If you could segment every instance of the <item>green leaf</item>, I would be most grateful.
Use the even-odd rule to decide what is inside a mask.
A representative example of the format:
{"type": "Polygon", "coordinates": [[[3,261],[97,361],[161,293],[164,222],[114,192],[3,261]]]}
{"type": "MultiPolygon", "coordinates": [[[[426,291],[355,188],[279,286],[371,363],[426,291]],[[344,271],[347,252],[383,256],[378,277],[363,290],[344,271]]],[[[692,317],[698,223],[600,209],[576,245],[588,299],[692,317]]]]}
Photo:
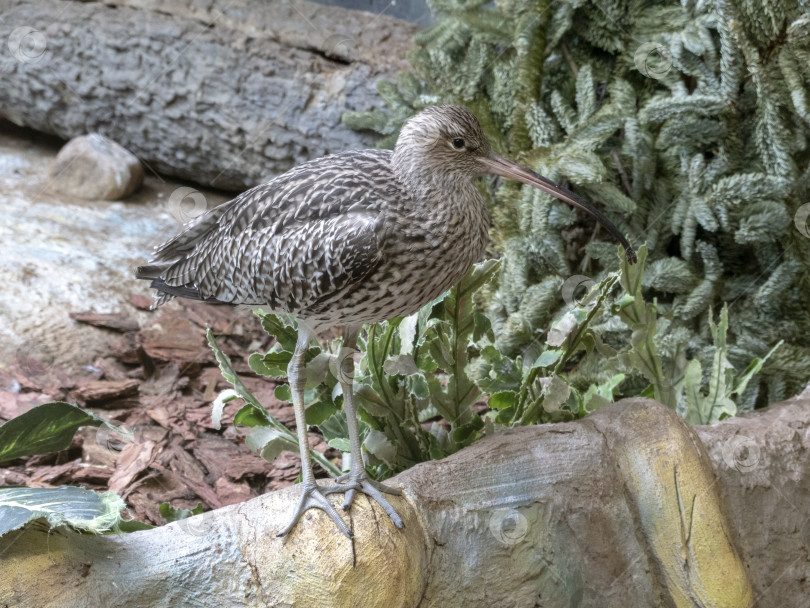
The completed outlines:
{"type": "Polygon", "coordinates": [[[17,529],[34,520],[45,520],[50,527],[67,526],[77,530],[98,534],[113,530],[122,522],[121,511],[126,508],[124,501],[113,492],[98,493],[78,487],[63,486],[59,488],[0,488],[0,536],[17,529]]]}
{"type": "Polygon", "coordinates": [[[33,408],[0,426],[0,462],[35,454],[44,454],[62,450],[68,448],[77,429],[81,426],[98,426],[106,423],[103,419],[74,405],[64,402],[50,402],[33,408]]]}
{"type": "Polygon", "coordinates": [[[469,422],[454,429],[450,434],[454,444],[460,447],[468,445],[476,438],[477,431],[480,431],[484,426],[484,422],[480,417],[476,416],[469,422]]]}
{"type": "Polygon", "coordinates": [[[277,342],[284,351],[294,352],[297,343],[298,335],[297,329],[293,326],[289,324],[281,317],[277,315],[265,313],[261,311],[257,311],[256,315],[261,318],[263,327],[270,335],[274,336],[277,342]]]}
{"type": "MultiPolygon", "coordinates": [[[[239,397],[245,401],[246,405],[255,409],[255,411],[252,415],[253,418],[264,418],[266,424],[276,424],[280,425],[267,411],[260,403],[239,377],[235,371],[229,357],[219,348],[213,333],[209,327],[206,333],[206,337],[210,347],[214,353],[224,379],[231,384],[234,390],[239,397]]],[[[239,413],[243,413],[241,409],[239,413]]]]}
{"type": "Polygon", "coordinates": [[[234,426],[244,426],[248,427],[261,426],[266,426],[268,423],[267,417],[264,415],[252,405],[247,404],[240,408],[234,417],[234,426]]]}
{"type": "Polygon", "coordinates": [[[474,264],[470,271],[463,277],[458,286],[459,293],[459,297],[469,297],[489,281],[500,266],[500,260],[496,259],[488,259],[478,263],[474,264]]]}
{"type": "Polygon", "coordinates": [[[280,384],[275,387],[274,391],[274,395],[278,400],[282,401],[291,402],[292,398],[291,390],[288,384],[280,384]]]}
{"type": "Polygon", "coordinates": [[[632,351],[624,356],[626,362],[640,371],[654,387],[655,398],[668,407],[675,408],[677,402],[674,387],[664,374],[661,358],[654,340],[656,334],[657,310],[654,305],[645,301],[642,294],[642,280],[648,252],[644,244],[637,252],[638,262],[632,265],[624,258],[622,262],[621,283],[624,288],[626,297],[621,298],[616,310],[621,318],[632,330],[631,339],[632,351]]]}
{"type": "Polygon", "coordinates": [[[331,447],[340,451],[343,453],[349,453],[351,448],[350,442],[348,438],[339,437],[335,437],[327,441],[327,444],[331,447]]]}
{"type": "Polygon", "coordinates": [[[495,337],[490,320],[486,315],[481,312],[476,310],[473,314],[474,324],[474,328],[472,338],[473,342],[478,343],[485,337],[491,342],[495,342],[495,337]]]}
{"type": "Polygon", "coordinates": [[[330,362],[334,359],[332,354],[325,352],[320,352],[311,359],[307,361],[305,366],[306,380],[306,389],[312,389],[317,387],[323,383],[330,372],[330,362]]]}
{"type": "Polygon", "coordinates": [[[410,377],[410,385],[409,383],[411,394],[418,399],[428,399],[430,395],[429,385],[424,374],[418,373],[410,377]]]}
{"type": "Polygon", "coordinates": [[[625,379],[625,375],[620,373],[612,377],[603,383],[596,385],[591,385],[582,397],[582,402],[585,408],[588,412],[592,412],[599,408],[612,403],[614,399],[614,392],[625,379]]]}
{"type": "Polygon", "coordinates": [[[203,512],[203,507],[202,503],[198,502],[197,506],[192,509],[180,508],[172,507],[169,502],[163,502],[159,508],[159,513],[166,523],[170,523],[176,521],[200,514],[203,512]]]}
{"type": "Polygon", "coordinates": [[[117,533],[128,533],[153,529],[157,526],[132,519],[124,520],[117,524],[113,530],[106,532],[106,534],[117,533]]]}
{"type": "Polygon", "coordinates": [[[756,358],[751,361],[743,373],[742,377],[740,379],[736,384],[732,392],[738,395],[742,395],[753,376],[760,372],[764,364],[784,342],[784,340],[780,340],[763,358],[756,358]]]}
{"type": "Polygon", "coordinates": [[[548,412],[555,412],[559,410],[563,403],[568,399],[571,389],[567,382],[560,377],[555,375],[550,380],[544,389],[543,409],[548,412]]]}
{"type": "Polygon", "coordinates": [[[684,381],[686,404],[686,417],[689,422],[693,424],[703,424],[704,404],[705,399],[700,390],[702,378],[702,367],[699,360],[694,359],[688,363],[684,376],[684,381]]]}
{"type": "MultiPolygon", "coordinates": [[[[319,430],[320,430],[327,442],[334,438],[345,438],[348,442],[348,427],[345,414],[342,410],[338,410],[324,422],[318,425],[319,430]]],[[[340,450],[344,452],[349,450],[340,450]]]]}
{"type": "Polygon", "coordinates": [[[469,373],[479,387],[485,392],[491,394],[507,390],[517,391],[521,385],[522,373],[514,360],[504,356],[495,346],[487,345],[481,350],[480,358],[469,365],[469,373]]]}
{"type": "Polygon", "coordinates": [[[543,368],[548,368],[555,364],[563,354],[563,351],[559,349],[548,349],[540,355],[532,366],[532,367],[543,368]]]}
{"type": "Polygon", "coordinates": [[[269,352],[264,355],[258,353],[254,353],[249,357],[248,362],[251,369],[256,373],[263,376],[277,378],[285,378],[287,374],[286,371],[293,354],[285,350],[280,352],[269,352]]]}
{"type": "Polygon", "coordinates": [[[305,413],[306,425],[315,426],[319,425],[328,419],[340,410],[331,402],[324,400],[319,400],[306,408],[305,413]]]}
{"type": "Polygon", "coordinates": [[[432,432],[429,436],[429,454],[430,458],[436,460],[444,458],[447,454],[442,449],[440,445],[439,440],[432,432]]]}
{"type": "Polygon", "coordinates": [[[548,332],[547,339],[547,343],[551,346],[558,347],[562,346],[571,335],[574,334],[577,327],[577,321],[576,317],[572,311],[567,311],[560,319],[553,323],[548,332]]]}
{"type": "Polygon", "coordinates": [[[397,449],[385,434],[376,430],[370,429],[364,441],[363,445],[368,452],[392,468],[396,467],[397,455],[397,449]]]}
{"type": "Polygon", "coordinates": [[[502,409],[516,406],[517,400],[517,393],[514,391],[503,391],[490,395],[488,402],[488,407],[495,409],[502,409]]]}
{"type": "Polygon", "coordinates": [[[275,428],[259,426],[252,429],[245,441],[245,445],[252,450],[260,450],[261,457],[271,463],[284,449],[300,455],[299,447],[297,440],[292,438],[287,434],[275,428]]]}
{"type": "Polygon", "coordinates": [[[390,412],[386,404],[375,390],[370,385],[355,382],[354,395],[359,407],[363,409],[373,416],[382,417],[387,416],[390,412]]]}
{"type": "Polygon", "coordinates": [[[420,373],[416,363],[411,355],[407,354],[402,354],[389,357],[384,363],[383,369],[387,375],[404,375],[408,376],[420,373]]]}
{"type": "Polygon", "coordinates": [[[727,358],[727,348],[726,339],[728,327],[728,316],[727,305],[724,304],[720,317],[719,325],[714,323],[712,317],[710,308],[709,319],[710,330],[712,334],[715,348],[713,358],[711,375],[709,387],[709,393],[706,400],[707,411],[702,412],[704,422],[709,424],[718,421],[723,414],[732,415],[736,414],[736,406],[729,396],[731,392],[731,383],[734,373],[734,369],[727,358]]]}

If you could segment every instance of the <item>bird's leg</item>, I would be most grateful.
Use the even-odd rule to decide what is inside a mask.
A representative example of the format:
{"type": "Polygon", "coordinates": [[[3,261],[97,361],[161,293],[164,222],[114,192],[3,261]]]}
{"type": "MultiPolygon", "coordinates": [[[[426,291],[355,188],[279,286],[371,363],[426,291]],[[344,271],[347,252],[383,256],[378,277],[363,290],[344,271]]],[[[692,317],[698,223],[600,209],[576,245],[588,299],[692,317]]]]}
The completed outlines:
{"type": "Polygon", "coordinates": [[[401,491],[384,485],[368,478],[362,458],[357,419],[353,398],[354,361],[352,355],[355,351],[359,327],[347,327],[344,333],[344,339],[338,358],[338,377],[343,393],[343,407],[346,416],[350,442],[351,460],[349,473],[338,478],[339,483],[323,488],[323,494],[345,492],[343,510],[348,510],[351,506],[356,492],[361,492],[373,498],[387,513],[398,528],[405,526],[393,507],[383,495],[383,493],[401,495],[401,491]]]}
{"type": "Polygon", "coordinates": [[[301,497],[292,517],[286,526],[278,532],[276,536],[284,536],[295,526],[304,512],[310,508],[319,508],[328,514],[343,534],[350,538],[352,534],[348,527],[320,489],[315,480],[310,457],[304,406],[304,392],[306,380],[305,365],[305,357],[312,335],[312,331],[299,321],[299,329],[298,340],[295,351],[288,367],[288,377],[295,415],[301,462],[302,490],[301,497]]]}

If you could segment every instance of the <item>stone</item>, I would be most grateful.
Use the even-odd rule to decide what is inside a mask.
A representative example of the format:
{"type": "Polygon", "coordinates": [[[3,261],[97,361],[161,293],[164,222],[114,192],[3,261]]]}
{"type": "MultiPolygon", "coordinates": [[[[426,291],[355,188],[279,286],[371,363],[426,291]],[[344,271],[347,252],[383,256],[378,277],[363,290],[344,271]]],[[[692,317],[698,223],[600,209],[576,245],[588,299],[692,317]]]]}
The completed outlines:
{"type": "MultiPolygon", "coordinates": [[[[136,363],[135,343],[117,344],[123,335],[73,320],[68,313],[124,314],[144,328],[154,321],[154,314],[147,310],[152,299],[149,286],[134,278],[134,268],[152,256],[153,248],[177,232],[185,218],[175,208],[173,193],[188,187],[187,183],[146,175],[142,187],[123,201],[82,200],[47,187],[49,171],[62,143],[0,121],[0,214],[4,219],[0,224],[0,341],[0,369],[21,363],[37,378],[43,375],[33,362],[40,361],[49,369],[64,368],[71,374],[86,374],[84,367],[118,349],[127,349],[132,363],[136,363]],[[131,303],[132,295],[137,295],[140,308],[131,303]]],[[[209,207],[229,199],[221,193],[199,189],[209,207]]],[[[0,388],[9,390],[0,379],[0,388]]]]}
{"type": "Polygon", "coordinates": [[[383,15],[319,5],[303,0],[276,3],[259,0],[214,3],[195,0],[107,0],[101,3],[66,2],[56,25],[51,0],[0,0],[0,115],[15,123],[66,139],[92,132],[102,133],[132,151],[153,171],[223,190],[242,191],[278,175],[307,160],[351,149],[375,147],[380,137],[374,132],[353,130],[340,121],[346,112],[364,112],[387,107],[377,92],[377,80],[395,80],[398,73],[409,68],[406,53],[419,26],[383,15]],[[29,46],[9,52],[6,42],[20,28],[36,29],[24,41],[29,46]]]}
{"type": "Polygon", "coordinates": [[[110,139],[96,132],[70,140],[59,152],[49,170],[50,187],[58,192],[87,200],[119,200],[133,193],[143,182],[144,173],[142,165],[136,156],[110,139]]]}

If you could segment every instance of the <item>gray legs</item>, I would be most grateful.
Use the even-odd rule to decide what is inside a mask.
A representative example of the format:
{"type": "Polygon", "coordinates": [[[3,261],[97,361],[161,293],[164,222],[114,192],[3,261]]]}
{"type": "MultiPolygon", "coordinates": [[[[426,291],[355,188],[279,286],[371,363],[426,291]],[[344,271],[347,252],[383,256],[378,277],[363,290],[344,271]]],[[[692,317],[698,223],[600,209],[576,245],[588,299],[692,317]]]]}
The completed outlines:
{"type": "Polygon", "coordinates": [[[302,468],[302,495],[290,521],[277,535],[286,535],[296,524],[305,511],[311,508],[318,508],[326,512],[345,535],[351,538],[353,534],[324,495],[345,491],[344,511],[349,509],[357,492],[361,492],[371,497],[384,509],[398,528],[404,528],[402,520],[382,493],[401,495],[400,490],[388,487],[367,478],[363,462],[353,395],[354,362],[352,354],[355,350],[359,327],[347,327],[338,359],[338,377],[343,393],[343,406],[347,420],[351,450],[350,472],[338,479],[339,483],[321,488],[315,482],[310,459],[304,408],[304,391],[306,380],[304,362],[306,352],[313,334],[309,328],[299,322],[299,334],[295,352],[288,367],[288,375],[296,421],[302,468]]]}
{"type": "Polygon", "coordinates": [[[402,520],[382,493],[401,495],[401,491],[368,479],[363,462],[356,413],[353,401],[354,360],[352,354],[355,350],[359,327],[347,327],[345,331],[341,351],[338,357],[338,377],[343,393],[343,407],[347,420],[350,441],[351,457],[350,472],[338,479],[338,484],[323,488],[323,494],[345,492],[344,510],[349,510],[357,491],[361,492],[373,498],[386,512],[398,528],[404,528],[402,520]]]}
{"type": "Polygon", "coordinates": [[[303,324],[299,322],[299,334],[295,352],[288,367],[288,375],[295,415],[301,461],[302,485],[302,495],[290,521],[277,535],[284,536],[293,528],[305,511],[311,508],[319,508],[326,512],[345,535],[351,538],[352,534],[348,527],[334,508],[325,497],[315,481],[310,460],[304,409],[304,391],[306,379],[304,360],[310,341],[313,336],[310,329],[303,324]]]}

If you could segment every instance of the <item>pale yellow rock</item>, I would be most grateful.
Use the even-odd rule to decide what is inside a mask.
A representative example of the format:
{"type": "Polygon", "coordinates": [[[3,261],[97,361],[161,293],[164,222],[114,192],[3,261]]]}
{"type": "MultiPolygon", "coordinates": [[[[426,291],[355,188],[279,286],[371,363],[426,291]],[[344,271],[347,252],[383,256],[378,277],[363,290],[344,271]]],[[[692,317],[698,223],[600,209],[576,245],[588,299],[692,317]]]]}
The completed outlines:
{"type": "MultiPolygon", "coordinates": [[[[327,606],[337,608],[409,608],[417,605],[422,593],[429,554],[429,547],[426,534],[413,507],[404,497],[387,496],[405,523],[405,529],[397,529],[383,509],[363,495],[357,496],[349,512],[341,511],[342,494],[330,498],[356,536],[350,540],[342,534],[327,515],[318,509],[310,509],[285,538],[276,537],[277,529],[266,527],[246,530],[240,548],[244,557],[252,564],[254,579],[260,586],[259,594],[269,606],[280,607],[289,605],[298,608],[321,608],[327,606]]],[[[266,508],[288,511],[293,503],[288,499],[277,505],[266,503],[266,508]]]]}
{"type": "Polygon", "coordinates": [[[642,404],[642,400],[625,400],[628,405],[612,423],[611,434],[607,434],[631,509],[635,511],[649,548],[659,568],[660,582],[676,607],[746,608],[753,603],[753,594],[745,566],[734,543],[734,536],[726,518],[717,482],[704,446],[691,428],[674,415],[665,415],[661,407],[632,407],[632,401],[642,404]]]}

